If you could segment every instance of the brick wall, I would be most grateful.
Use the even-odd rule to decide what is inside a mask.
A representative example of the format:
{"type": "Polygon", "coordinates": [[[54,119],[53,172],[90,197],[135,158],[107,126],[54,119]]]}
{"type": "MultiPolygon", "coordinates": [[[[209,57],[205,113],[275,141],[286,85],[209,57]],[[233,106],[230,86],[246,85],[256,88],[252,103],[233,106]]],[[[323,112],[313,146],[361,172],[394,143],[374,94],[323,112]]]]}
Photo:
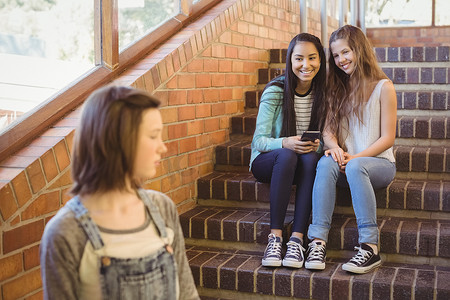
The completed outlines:
{"type": "Polygon", "coordinates": [[[399,28],[369,28],[366,30],[368,38],[369,38],[375,47],[395,47],[408,46],[421,47],[428,46],[432,47],[437,46],[450,46],[450,26],[442,26],[438,27],[417,27],[409,28],[405,27],[399,28]]]}
{"type": "MultiPolygon", "coordinates": [[[[162,100],[161,112],[165,126],[164,137],[168,150],[154,179],[146,183],[145,187],[165,192],[176,202],[180,213],[195,205],[197,178],[212,171],[214,160],[213,148],[227,140],[230,133],[230,117],[244,111],[244,92],[253,88],[257,83],[258,68],[266,67],[270,48],[286,48],[290,40],[299,30],[298,1],[286,0],[225,0],[171,38],[116,79],[117,84],[131,85],[153,93],[162,100]]],[[[0,248],[0,299],[42,299],[42,294],[39,263],[39,243],[46,223],[69,198],[67,191],[71,186],[70,169],[70,156],[73,137],[80,110],[76,109],[20,151],[4,161],[0,162],[0,209],[1,225],[0,248]]],[[[311,31],[320,37],[320,32],[311,31]]]]}

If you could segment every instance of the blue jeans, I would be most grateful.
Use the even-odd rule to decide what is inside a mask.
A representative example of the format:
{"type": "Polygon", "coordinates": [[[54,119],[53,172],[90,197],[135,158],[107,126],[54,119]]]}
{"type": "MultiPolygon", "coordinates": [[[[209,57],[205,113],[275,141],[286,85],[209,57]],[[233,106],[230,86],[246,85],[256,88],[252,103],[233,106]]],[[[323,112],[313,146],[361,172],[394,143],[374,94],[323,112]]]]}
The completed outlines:
{"type": "Polygon", "coordinates": [[[271,229],[283,229],[284,221],[291,194],[292,184],[296,185],[296,189],[294,219],[292,229],[293,232],[305,233],[310,219],[312,190],[315,176],[316,167],[319,156],[316,152],[312,152],[304,154],[298,154],[291,150],[285,148],[281,148],[258,155],[253,162],[251,170],[256,179],[261,182],[270,183],[270,207],[271,229]]]}
{"type": "Polygon", "coordinates": [[[355,158],[349,161],[345,170],[345,174],[340,173],[338,163],[334,161],[331,155],[327,157],[323,156],[318,163],[317,168],[316,177],[313,189],[312,216],[312,223],[309,227],[308,233],[308,237],[311,241],[316,238],[327,241],[336,199],[336,185],[349,187],[351,193],[353,208],[356,216],[359,236],[359,243],[363,243],[378,244],[378,238],[379,234],[376,217],[376,201],[374,189],[378,189],[388,186],[395,176],[396,170],[395,164],[383,158],[371,157],[367,157],[355,158]]]}

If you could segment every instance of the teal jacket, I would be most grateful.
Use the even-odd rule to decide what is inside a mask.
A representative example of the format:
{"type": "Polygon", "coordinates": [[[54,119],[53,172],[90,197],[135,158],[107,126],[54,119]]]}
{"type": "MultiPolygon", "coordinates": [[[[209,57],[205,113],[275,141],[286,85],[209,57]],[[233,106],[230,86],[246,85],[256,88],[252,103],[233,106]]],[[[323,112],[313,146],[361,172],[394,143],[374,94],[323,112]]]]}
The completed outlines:
{"type": "Polygon", "coordinates": [[[253,161],[260,153],[267,152],[277,149],[282,148],[282,141],[284,137],[280,137],[282,126],[282,111],[283,89],[275,85],[269,86],[271,87],[266,88],[261,97],[259,105],[259,109],[256,122],[256,128],[253,137],[251,147],[250,170],[253,161]]]}
{"type": "MultiPolygon", "coordinates": [[[[264,152],[269,152],[282,147],[282,141],[284,137],[281,137],[282,123],[283,117],[282,112],[283,88],[275,85],[271,85],[264,90],[260,100],[258,113],[256,122],[256,126],[251,146],[250,169],[253,161],[258,155],[264,152]]],[[[323,150],[323,141],[321,141],[317,153],[322,154],[323,150]]],[[[285,76],[281,76],[278,81],[283,81],[285,76]]]]}

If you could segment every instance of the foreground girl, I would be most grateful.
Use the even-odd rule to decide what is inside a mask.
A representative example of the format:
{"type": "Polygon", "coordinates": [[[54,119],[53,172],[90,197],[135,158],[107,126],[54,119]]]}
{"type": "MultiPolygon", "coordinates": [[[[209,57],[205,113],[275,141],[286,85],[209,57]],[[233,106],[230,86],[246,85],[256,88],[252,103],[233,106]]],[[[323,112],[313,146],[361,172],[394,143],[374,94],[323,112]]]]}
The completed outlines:
{"type": "Polygon", "coordinates": [[[162,154],[167,151],[162,139],[162,124],[158,100],[143,92],[132,88],[109,86],[94,92],[84,104],[79,127],[76,131],[73,145],[72,166],[73,187],[71,191],[74,196],[50,221],[46,226],[40,249],[42,278],[45,299],[199,299],[186,256],[183,236],[176,208],[172,200],[160,192],[139,188],[144,181],[154,176],[162,154]]]}

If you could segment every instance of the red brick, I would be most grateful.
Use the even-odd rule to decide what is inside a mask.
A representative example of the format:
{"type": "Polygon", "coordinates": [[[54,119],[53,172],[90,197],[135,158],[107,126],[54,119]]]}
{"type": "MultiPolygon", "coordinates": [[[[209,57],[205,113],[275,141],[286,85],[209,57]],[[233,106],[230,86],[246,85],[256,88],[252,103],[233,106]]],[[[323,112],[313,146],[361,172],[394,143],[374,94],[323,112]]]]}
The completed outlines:
{"type": "Polygon", "coordinates": [[[211,116],[211,105],[209,104],[201,104],[196,106],[196,118],[202,118],[211,116]]]}
{"type": "Polygon", "coordinates": [[[220,89],[219,96],[220,94],[219,100],[223,101],[224,100],[229,100],[233,99],[232,92],[233,94],[233,89],[229,88],[227,90],[227,88],[225,89],[220,89]]]}
{"type": "Polygon", "coordinates": [[[10,278],[16,275],[22,271],[22,257],[21,252],[17,254],[6,257],[1,258],[0,261],[0,282],[2,282],[6,279],[10,278]]]}
{"type": "Polygon", "coordinates": [[[168,105],[169,92],[167,91],[157,91],[153,93],[153,96],[160,100],[161,104],[160,103],[160,107],[164,107],[168,105]]]}
{"type": "Polygon", "coordinates": [[[14,190],[19,207],[22,207],[31,197],[31,192],[30,188],[25,172],[22,172],[11,181],[11,185],[14,190]]]}
{"type": "Polygon", "coordinates": [[[219,67],[218,67],[219,72],[225,73],[226,72],[231,72],[232,70],[232,61],[230,60],[220,60],[219,63],[219,67]]]}
{"type": "Polygon", "coordinates": [[[203,91],[199,89],[194,89],[196,90],[189,90],[187,93],[187,103],[202,103],[203,101],[203,91]]]}
{"type": "Polygon", "coordinates": [[[230,58],[238,58],[238,51],[237,47],[227,46],[225,48],[225,57],[230,58]]]}
{"type": "Polygon", "coordinates": [[[167,76],[170,77],[174,74],[174,67],[171,55],[170,54],[166,57],[165,61],[167,73],[167,76]]]}
{"type": "Polygon", "coordinates": [[[204,88],[211,87],[211,75],[209,74],[196,74],[196,88],[204,88]]]}
{"type": "Polygon", "coordinates": [[[0,183],[1,187],[0,188],[0,214],[3,220],[4,221],[8,220],[17,210],[18,206],[14,197],[14,195],[11,187],[10,184],[4,183],[0,183]]]}
{"type": "Polygon", "coordinates": [[[37,245],[23,251],[23,255],[24,267],[25,270],[28,270],[37,266],[39,266],[40,262],[39,251],[39,245],[37,245]]]}
{"type": "Polygon", "coordinates": [[[241,86],[242,84],[239,80],[239,76],[236,74],[226,74],[224,84],[227,86],[241,86]]]}
{"type": "Polygon", "coordinates": [[[44,298],[42,289],[41,291],[38,292],[30,296],[25,298],[25,300],[42,300],[44,298]]]}
{"type": "Polygon", "coordinates": [[[178,121],[178,109],[175,107],[163,107],[165,108],[161,108],[160,111],[162,118],[164,124],[176,122],[178,121]]]}
{"type": "Polygon", "coordinates": [[[238,112],[238,107],[237,102],[225,102],[225,114],[234,114],[238,112]]]}
{"type": "Polygon", "coordinates": [[[174,70],[175,72],[179,71],[180,67],[181,67],[180,58],[179,54],[178,49],[175,49],[172,53],[172,59],[174,70]]]}
{"type": "Polygon", "coordinates": [[[219,63],[217,59],[205,59],[204,62],[204,72],[218,72],[219,70],[219,63]]]}
{"type": "Polygon", "coordinates": [[[194,137],[189,138],[183,139],[179,141],[180,147],[180,153],[184,153],[192,151],[196,149],[196,138],[194,137]]]}
{"type": "Polygon", "coordinates": [[[3,231],[3,242],[4,254],[24,247],[39,241],[42,235],[44,228],[44,224],[43,220],[39,220],[19,227],[8,231],[3,231]]]}
{"type": "Polygon", "coordinates": [[[47,181],[51,181],[52,180],[57,176],[59,172],[56,163],[54,155],[53,156],[53,152],[50,148],[41,158],[41,160],[44,171],[47,181]]]}
{"type": "Polygon", "coordinates": [[[187,71],[192,73],[197,72],[203,72],[203,59],[194,59],[189,63],[187,67],[187,71]]]}
{"type": "Polygon", "coordinates": [[[183,107],[178,107],[178,119],[179,121],[192,120],[195,118],[195,106],[181,106],[183,107]]]}
{"type": "Polygon", "coordinates": [[[205,119],[205,132],[210,132],[218,130],[219,128],[220,119],[218,118],[212,118],[208,119],[205,119]]]}
{"type": "Polygon", "coordinates": [[[162,82],[164,82],[168,77],[167,70],[165,62],[165,60],[161,60],[157,65],[158,68],[161,81],[162,82]]]}
{"type": "Polygon", "coordinates": [[[216,44],[212,46],[212,55],[213,57],[217,57],[221,58],[225,57],[225,46],[220,44],[216,44]]]}
{"type": "Polygon", "coordinates": [[[225,103],[221,102],[223,103],[218,103],[212,104],[212,116],[216,116],[221,115],[225,113],[225,103]]]}
{"type": "Polygon", "coordinates": [[[66,144],[68,148],[69,156],[71,155],[72,151],[74,135],[75,135],[75,130],[71,131],[65,138],[66,144]]]}
{"type": "Polygon", "coordinates": [[[182,74],[178,76],[178,87],[181,88],[195,88],[195,74],[182,74]]]}
{"type": "Polygon", "coordinates": [[[212,74],[211,77],[211,86],[216,87],[220,87],[224,86],[225,82],[225,74],[212,74]]]}
{"type": "Polygon", "coordinates": [[[70,170],[68,170],[66,171],[61,173],[60,175],[50,187],[48,187],[48,190],[52,190],[53,189],[58,188],[72,184],[72,180],[70,170]]]}
{"type": "Polygon", "coordinates": [[[165,145],[167,149],[167,152],[162,155],[163,158],[165,158],[173,156],[178,154],[178,141],[172,141],[170,142],[165,142],[165,145]]]}
{"type": "Polygon", "coordinates": [[[171,105],[177,105],[186,104],[187,102],[187,92],[184,90],[179,90],[175,91],[169,91],[168,94],[168,104],[171,105]]]}
{"type": "Polygon", "coordinates": [[[56,145],[55,144],[54,150],[56,158],[57,163],[60,171],[64,170],[66,168],[70,165],[70,158],[68,154],[67,148],[64,140],[63,140],[56,145]]]}
{"type": "Polygon", "coordinates": [[[204,102],[218,102],[220,98],[220,90],[218,89],[205,89],[203,95],[204,93],[204,102]]]}
{"type": "Polygon", "coordinates": [[[4,284],[3,287],[3,300],[11,300],[20,298],[42,287],[42,283],[39,269],[27,273],[20,277],[4,284]]]}
{"type": "Polygon", "coordinates": [[[171,139],[175,139],[183,137],[185,137],[187,133],[187,124],[185,123],[180,123],[182,124],[169,125],[168,128],[168,137],[171,141],[171,139]]]}
{"type": "Polygon", "coordinates": [[[189,136],[198,134],[203,133],[204,129],[204,124],[203,120],[195,120],[193,121],[188,123],[187,131],[187,135],[189,136]]]}
{"type": "Polygon", "coordinates": [[[44,176],[41,167],[40,162],[37,160],[26,169],[33,193],[36,193],[40,191],[45,185],[46,184],[44,176]]]}
{"type": "Polygon", "coordinates": [[[166,87],[169,89],[174,89],[178,88],[178,84],[177,86],[178,80],[178,76],[175,76],[173,77],[167,82],[166,87]]]}
{"type": "Polygon", "coordinates": [[[42,216],[51,212],[54,212],[58,210],[60,206],[60,202],[59,191],[55,191],[40,195],[37,199],[32,202],[22,213],[22,220],[31,219],[37,217],[42,216]]]}

